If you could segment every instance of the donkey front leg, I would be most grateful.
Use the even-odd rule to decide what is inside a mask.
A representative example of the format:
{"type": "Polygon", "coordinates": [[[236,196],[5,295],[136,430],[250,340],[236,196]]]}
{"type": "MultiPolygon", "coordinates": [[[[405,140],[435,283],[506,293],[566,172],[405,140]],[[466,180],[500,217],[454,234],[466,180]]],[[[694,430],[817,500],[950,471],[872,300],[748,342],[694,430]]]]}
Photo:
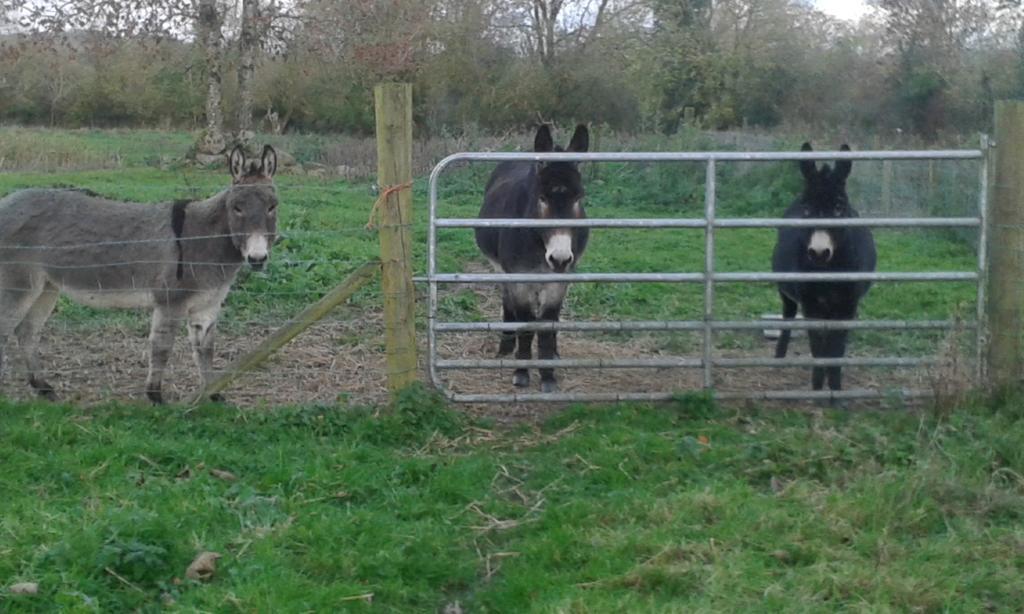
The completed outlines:
{"type": "MultiPolygon", "coordinates": [[[[836,330],[827,332],[826,349],[825,353],[827,357],[836,358],[844,358],[849,330],[836,330]]],[[[828,383],[830,390],[837,391],[841,390],[841,366],[827,367],[828,383]]]]}
{"type": "MultiPolygon", "coordinates": [[[[219,302],[215,307],[192,311],[189,315],[188,335],[195,363],[200,375],[200,390],[204,389],[214,378],[213,367],[214,345],[215,331],[220,309],[219,302]]],[[[218,393],[211,395],[210,400],[217,402],[223,402],[224,396],[218,393]]]]}
{"type": "Polygon", "coordinates": [[[146,395],[155,405],[164,403],[162,392],[162,383],[164,371],[172,351],[177,331],[181,323],[183,315],[182,310],[159,305],[153,312],[149,341],[150,345],[150,354],[149,369],[146,382],[146,395]]]}
{"type": "MultiPolygon", "coordinates": [[[[775,358],[785,358],[788,351],[788,347],[791,337],[791,330],[787,328],[782,328],[776,345],[775,358]]],[[[791,320],[796,317],[798,309],[798,304],[780,291],[780,295],[783,305],[783,316],[784,320],[791,320]]]]}
{"type": "MultiPolygon", "coordinates": [[[[538,333],[538,355],[541,360],[550,360],[558,358],[557,339],[557,331],[543,331],[538,333]]],[[[540,368],[541,390],[544,393],[554,393],[559,391],[558,382],[553,368],[540,368]]],[[[547,321],[558,322],[560,316],[561,304],[547,307],[541,314],[541,320],[547,321]]]]}
{"type": "MultiPolygon", "coordinates": [[[[535,332],[527,330],[516,333],[518,344],[515,358],[518,360],[528,360],[532,359],[532,346],[535,332]]],[[[513,377],[513,385],[517,387],[524,388],[529,386],[530,379],[529,370],[525,368],[519,368],[515,370],[513,377]]],[[[528,308],[517,308],[515,312],[516,321],[524,323],[532,322],[536,319],[532,310],[528,308]]]]}
{"type": "MultiPolygon", "coordinates": [[[[827,358],[827,346],[829,331],[813,330],[809,330],[808,335],[810,343],[812,358],[827,358]]],[[[825,378],[825,367],[815,366],[812,369],[812,388],[816,391],[822,390],[825,378]]]]}

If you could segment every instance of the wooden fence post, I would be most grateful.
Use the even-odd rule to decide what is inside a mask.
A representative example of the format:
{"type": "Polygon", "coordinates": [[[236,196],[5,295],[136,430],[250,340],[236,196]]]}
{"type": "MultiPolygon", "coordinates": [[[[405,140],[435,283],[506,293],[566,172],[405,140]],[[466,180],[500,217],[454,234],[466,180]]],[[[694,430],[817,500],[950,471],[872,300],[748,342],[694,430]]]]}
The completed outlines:
{"type": "Polygon", "coordinates": [[[987,357],[987,371],[991,387],[996,390],[1005,390],[1019,382],[1022,363],[1022,309],[1024,305],[1024,101],[998,101],[995,108],[994,161],[990,175],[990,215],[988,291],[988,317],[989,341],[987,357]]]}
{"type": "Polygon", "coordinates": [[[417,373],[415,326],[415,297],[412,274],[412,88],[410,84],[386,83],[375,87],[376,134],[378,161],[379,208],[377,214],[381,250],[382,280],[388,389],[393,395],[416,381],[417,373]]]}

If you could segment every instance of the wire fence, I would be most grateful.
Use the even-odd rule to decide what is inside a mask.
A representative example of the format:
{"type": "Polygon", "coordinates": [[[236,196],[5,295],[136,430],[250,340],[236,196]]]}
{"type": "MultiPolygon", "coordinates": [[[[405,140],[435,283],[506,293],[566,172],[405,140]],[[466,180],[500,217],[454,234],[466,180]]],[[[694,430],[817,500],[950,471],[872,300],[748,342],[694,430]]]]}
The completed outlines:
{"type": "MultiPolygon", "coordinates": [[[[610,287],[601,276],[615,273],[622,261],[615,249],[645,236],[664,236],[656,245],[665,248],[682,233],[703,234],[704,220],[686,220],[670,231],[646,228],[704,212],[704,172],[698,163],[585,163],[589,208],[604,215],[626,206],[636,226],[598,229],[583,266],[595,283],[573,287],[566,314],[579,329],[563,332],[563,354],[574,357],[613,356],[622,361],[674,361],[700,349],[705,333],[702,293],[646,282],[660,262],[636,262],[635,281],[610,287]]],[[[270,142],[294,152],[295,164],[283,165],[276,182],[281,204],[279,236],[266,271],[240,270],[219,318],[215,370],[223,370],[324,294],[360,264],[379,255],[378,235],[366,227],[374,200],[372,139],[311,138],[270,142]]],[[[381,289],[372,283],[253,373],[241,378],[226,395],[244,407],[298,403],[379,402],[386,398],[381,289]]],[[[741,237],[737,247],[723,234],[716,293],[723,320],[711,327],[719,361],[750,361],[765,357],[764,335],[769,328],[803,331],[820,324],[760,320],[777,309],[770,285],[724,284],[741,280],[747,262],[764,260],[772,239],[752,226],[779,213],[793,196],[792,163],[743,161],[719,166],[719,202],[722,228],[741,237]]],[[[33,150],[29,138],[0,148],[0,190],[45,186],[86,188],[110,198],[144,202],[207,198],[228,186],[227,172],[182,165],[175,137],[110,149],[69,145],[56,134],[50,151],[33,150]]],[[[42,366],[62,398],[85,403],[144,399],[149,312],[95,310],[63,298],[43,331],[42,366]]],[[[968,240],[940,226],[974,216],[971,173],[978,174],[976,161],[944,161],[929,172],[927,162],[895,161],[887,172],[880,161],[858,160],[849,188],[862,214],[882,217],[926,214],[944,217],[924,222],[936,228],[887,231],[894,233],[929,233],[945,245],[968,240]],[[884,203],[880,179],[891,171],[891,206],[884,203]],[[941,210],[926,196],[930,180],[942,202],[941,210]]],[[[474,282],[484,265],[469,232],[447,228],[438,239],[438,265],[456,273],[436,290],[439,319],[494,328],[444,330],[438,345],[452,361],[479,359],[493,352],[496,294],[474,282]]],[[[949,299],[934,300],[925,320],[884,334],[855,324],[858,334],[851,360],[863,360],[862,350],[890,349],[923,361],[945,337],[948,326],[973,326],[973,317],[957,318],[949,299]]],[[[636,368],[576,369],[565,382],[576,393],[587,389],[599,401],[632,384],[670,391],[702,387],[701,370],[672,364],[640,376],[636,368]]],[[[475,217],[490,165],[466,163],[453,167],[439,193],[457,224],[475,217]]],[[[422,176],[440,159],[455,151],[519,149],[524,140],[519,135],[439,138],[416,143],[413,172],[422,176]]],[[[706,149],[720,138],[692,132],[674,137],[628,137],[605,132],[600,146],[608,151],[706,149]]],[[[718,382],[725,397],[741,389],[758,394],[776,385],[806,389],[806,374],[767,375],[761,367],[735,367],[718,382]]],[[[170,398],[188,400],[199,382],[185,335],[179,335],[165,383],[170,398]]],[[[454,384],[471,400],[496,395],[527,402],[530,396],[507,397],[507,378],[490,371],[452,374],[454,384]]],[[[427,276],[427,184],[422,178],[415,185],[414,263],[421,280],[427,276]]],[[[705,245],[700,238],[672,251],[679,279],[704,285],[705,245]]],[[[0,386],[2,395],[27,398],[33,391],[22,382],[27,373],[12,334],[0,386]]],[[[886,379],[893,366],[855,371],[855,384],[873,388],[916,389],[922,380],[886,379]]],[[[144,256],[102,262],[102,267],[125,267],[144,263],[174,264],[156,253],[170,238],[130,241],[144,256]]],[[[726,143],[738,150],[789,147],[783,137],[741,135],[726,143]]],[[[957,301],[973,301],[974,276],[956,273],[957,301]]],[[[908,296],[927,303],[929,293],[895,281],[898,294],[889,304],[908,296]]],[[[902,315],[891,308],[869,311],[872,321],[894,323],[902,315]]],[[[429,287],[419,285],[419,323],[427,322],[429,287]]],[[[78,249],[84,245],[18,246],[35,251],[78,249]]],[[[98,267],[96,263],[75,262],[58,265],[71,271],[98,267]]],[[[901,280],[902,271],[883,271],[881,279],[901,280]]],[[[216,262],[194,260],[184,265],[217,266],[216,262]]],[[[166,288],[142,284],[136,290],[161,291],[166,288]]],[[[0,291],[20,287],[0,279],[0,291]]],[[[114,247],[97,240],[89,248],[114,247]]]]}

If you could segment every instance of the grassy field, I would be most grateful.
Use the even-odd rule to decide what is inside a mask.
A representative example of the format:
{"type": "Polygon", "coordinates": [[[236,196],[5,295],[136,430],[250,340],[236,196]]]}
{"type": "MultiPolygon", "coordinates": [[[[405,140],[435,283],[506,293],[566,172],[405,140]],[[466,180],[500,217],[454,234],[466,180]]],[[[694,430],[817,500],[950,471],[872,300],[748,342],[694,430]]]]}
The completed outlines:
{"type": "Polygon", "coordinates": [[[88,412],[60,406],[0,405],[0,486],[5,497],[0,522],[0,587],[22,581],[40,584],[35,597],[0,593],[0,609],[9,612],[171,611],[178,612],[433,611],[496,612],[747,611],[1017,611],[1024,600],[1024,476],[1024,428],[1017,402],[995,409],[966,408],[944,421],[902,413],[803,413],[723,410],[696,396],[665,406],[575,407],[538,426],[496,431],[453,414],[427,394],[407,395],[392,416],[315,407],[243,413],[212,406],[191,412],[110,407],[88,412]],[[208,583],[185,579],[185,569],[201,550],[224,555],[208,583]]]}

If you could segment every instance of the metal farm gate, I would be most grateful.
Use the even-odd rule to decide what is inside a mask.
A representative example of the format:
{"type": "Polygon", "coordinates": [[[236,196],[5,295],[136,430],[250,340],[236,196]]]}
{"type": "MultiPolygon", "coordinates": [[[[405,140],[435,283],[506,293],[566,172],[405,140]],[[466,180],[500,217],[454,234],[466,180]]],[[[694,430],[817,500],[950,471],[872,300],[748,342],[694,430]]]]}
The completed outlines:
{"type": "MultiPolygon", "coordinates": [[[[951,329],[958,324],[952,320],[762,321],[723,321],[715,318],[715,285],[719,283],[801,281],[949,282],[977,281],[977,321],[965,324],[975,330],[976,350],[980,357],[984,341],[986,247],[987,241],[987,140],[983,138],[982,149],[927,151],[791,152],[549,153],[456,153],[438,163],[430,175],[429,192],[428,271],[429,296],[428,361],[432,384],[455,402],[583,402],[654,401],[671,399],[674,394],[631,391],[608,393],[550,393],[460,394],[449,390],[440,374],[443,370],[558,367],[567,368],[690,368],[703,370],[703,387],[720,399],[801,400],[826,399],[864,399],[888,396],[894,391],[866,389],[838,391],[785,390],[714,393],[716,370],[759,367],[855,366],[894,367],[924,366],[935,361],[927,358],[884,357],[827,359],[799,358],[716,358],[712,336],[717,331],[776,329],[927,330],[951,329]],[[836,160],[980,160],[978,215],[973,217],[857,218],[830,220],[829,226],[977,228],[979,233],[976,271],[938,272],[810,273],[716,272],[715,243],[717,229],[799,227],[821,225],[818,220],[759,218],[719,218],[716,214],[716,167],[718,163],[799,160],[829,161],[836,160]],[[547,220],[438,218],[438,178],[449,165],[458,162],[500,162],[505,161],[669,162],[703,162],[706,166],[704,218],[547,220]],[[512,227],[556,227],[703,229],[705,236],[705,264],[702,272],[669,273],[468,274],[437,271],[437,232],[439,228],[512,227]],[[441,284],[482,284],[556,281],[579,283],[617,283],[626,282],[702,284],[704,293],[704,320],[689,321],[596,321],[511,323],[495,322],[446,322],[438,320],[438,289],[441,284]],[[547,360],[484,359],[446,360],[438,356],[438,335],[447,333],[521,330],[592,331],[691,331],[704,333],[701,358],[654,358],[648,359],[574,358],[547,360]]],[[[930,396],[930,391],[903,389],[897,393],[904,398],[930,396]]]]}

